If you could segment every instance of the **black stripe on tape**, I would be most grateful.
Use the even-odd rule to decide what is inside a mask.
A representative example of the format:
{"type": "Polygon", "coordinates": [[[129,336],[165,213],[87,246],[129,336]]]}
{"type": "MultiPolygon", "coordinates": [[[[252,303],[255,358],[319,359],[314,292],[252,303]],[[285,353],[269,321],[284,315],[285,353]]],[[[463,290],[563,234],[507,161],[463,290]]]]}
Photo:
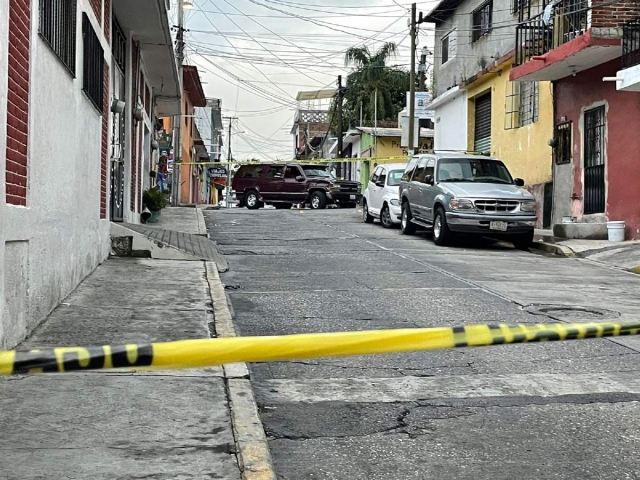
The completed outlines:
{"type": "Polygon", "coordinates": [[[119,346],[112,347],[108,353],[106,347],[71,348],[63,349],[61,361],[59,362],[55,349],[34,350],[25,352],[16,352],[13,367],[13,374],[27,374],[35,370],[40,370],[44,372],[64,372],[82,370],[93,370],[106,368],[108,358],[112,368],[142,367],[151,366],[153,361],[153,347],[150,343],[141,345],[119,346]],[[81,353],[83,358],[88,358],[87,364],[80,363],[81,353]],[[136,357],[131,361],[129,357],[132,349],[136,357]]]}

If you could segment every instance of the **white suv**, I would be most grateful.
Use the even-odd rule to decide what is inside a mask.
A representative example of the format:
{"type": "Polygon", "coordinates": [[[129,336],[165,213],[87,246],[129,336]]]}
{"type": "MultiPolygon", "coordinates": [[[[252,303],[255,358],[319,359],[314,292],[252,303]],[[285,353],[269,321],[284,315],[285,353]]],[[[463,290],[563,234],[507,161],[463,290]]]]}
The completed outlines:
{"type": "Polygon", "coordinates": [[[366,223],[371,223],[376,219],[380,219],[381,224],[386,228],[390,228],[401,223],[401,207],[399,197],[399,187],[402,176],[406,168],[406,163],[401,164],[387,164],[377,166],[374,171],[369,180],[368,186],[365,191],[363,196],[362,205],[363,221],[366,223]]]}

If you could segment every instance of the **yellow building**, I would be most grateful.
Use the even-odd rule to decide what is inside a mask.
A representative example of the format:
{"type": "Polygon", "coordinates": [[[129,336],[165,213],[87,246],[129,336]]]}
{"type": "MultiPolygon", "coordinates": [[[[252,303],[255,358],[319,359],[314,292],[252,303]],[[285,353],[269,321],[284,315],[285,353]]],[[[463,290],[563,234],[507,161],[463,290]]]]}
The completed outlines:
{"type": "Polygon", "coordinates": [[[535,196],[540,206],[539,218],[543,221],[543,214],[550,213],[551,201],[550,201],[552,173],[552,149],[547,143],[553,136],[553,106],[551,82],[509,82],[509,74],[513,61],[512,57],[503,63],[493,68],[464,86],[467,91],[468,111],[468,151],[485,151],[491,155],[504,161],[514,177],[523,178],[528,188],[535,196]]]}
{"type": "MultiPolygon", "coordinates": [[[[405,156],[409,155],[408,149],[401,146],[401,138],[402,132],[401,128],[386,128],[361,127],[357,128],[362,132],[362,137],[360,145],[360,157],[376,157],[405,156]]],[[[420,134],[419,153],[433,152],[433,130],[422,128],[420,134]]]]}

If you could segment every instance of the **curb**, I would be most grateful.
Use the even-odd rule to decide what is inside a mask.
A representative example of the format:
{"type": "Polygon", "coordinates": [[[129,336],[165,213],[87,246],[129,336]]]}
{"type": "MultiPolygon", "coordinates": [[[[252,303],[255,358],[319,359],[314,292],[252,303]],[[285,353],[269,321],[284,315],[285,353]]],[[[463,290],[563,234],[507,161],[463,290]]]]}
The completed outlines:
{"type": "MultiPolygon", "coordinates": [[[[232,427],[236,445],[237,457],[243,480],[277,480],[271,457],[263,425],[260,419],[257,405],[249,377],[249,373],[246,363],[236,363],[223,365],[224,374],[226,379],[232,427]]],[[[235,337],[236,334],[225,291],[221,281],[216,264],[212,262],[205,262],[206,274],[215,317],[215,331],[219,337],[235,337]]]]}
{"type": "Polygon", "coordinates": [[[534,241],[531,246],[531,248],[542,251],[559,256],[564,257],[576,257],[575,253],[569,248],[565,246],[546,242],[542,241],[534,241]]]}
{"type": "Polygon", "coordinates": [[[207,229],[204,217],[202,208],[198,207],[196,207],[196,213],[198,225],[198,235],[205,236],[209,235],[208,234],[207,229]]]}

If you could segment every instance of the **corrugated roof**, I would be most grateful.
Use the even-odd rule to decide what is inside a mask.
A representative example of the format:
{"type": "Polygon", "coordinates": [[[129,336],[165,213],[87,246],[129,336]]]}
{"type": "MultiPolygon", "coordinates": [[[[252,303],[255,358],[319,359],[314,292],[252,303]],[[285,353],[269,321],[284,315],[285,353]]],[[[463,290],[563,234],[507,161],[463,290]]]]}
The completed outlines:
{"type": "MultiPolygon", "coordinates": [[[[359,130],[365,133],[378,137],[402,137],[402,128],[384,128],[362,127],[358,127],[358,131],[359,130]]],[[[420,131],[420,138],[431,138],[435,135],[433,129],[421,128],[420,131]]]]}
{"type": "Polygon", "coordinates": [[[298,92],[296,99],[298,101],[304,101],[325,99],[329,99],[334,97],[337,91],[336,89],[324,89],[326,90],[306,91],[302,91],[298,92]]]}

